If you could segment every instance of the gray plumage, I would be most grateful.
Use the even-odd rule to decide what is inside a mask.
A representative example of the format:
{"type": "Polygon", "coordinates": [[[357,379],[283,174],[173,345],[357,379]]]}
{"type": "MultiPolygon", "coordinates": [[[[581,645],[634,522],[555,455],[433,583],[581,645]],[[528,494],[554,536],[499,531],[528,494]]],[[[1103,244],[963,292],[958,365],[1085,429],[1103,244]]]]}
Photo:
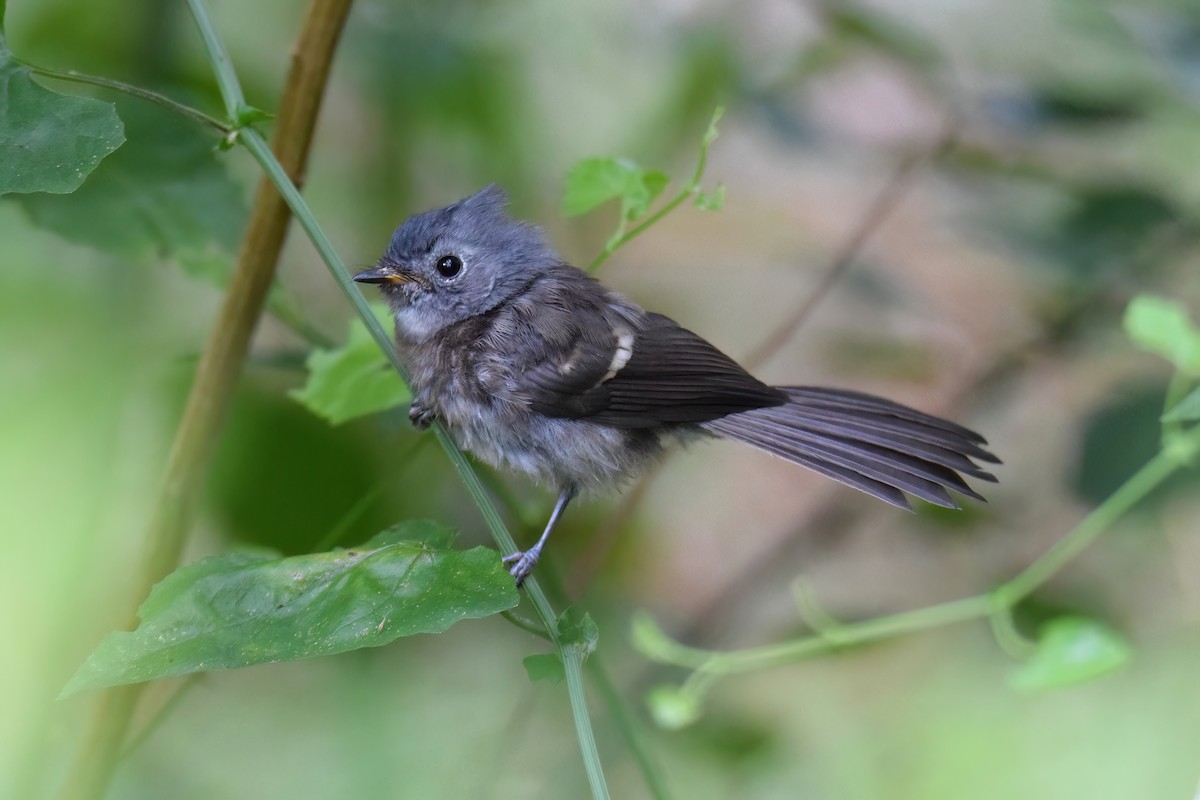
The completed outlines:
{"type": "Polygon", "coordinates": [[[972,460],[995,462],[982,437],[958,425],[870,395],[833,389],[766,386],[706,341],[661,315],[650,313],[559,258],[538,228],[508,218],[504,191],[493,186],[455,204],[412,217],[400,226],[376,269],[354,276],[357,281],[378,284],[395,317],[397,345],[411,372],[414,398],[410,416],[419,427],[439,418],[462,447],[495,467],[521,472],[558,490],[560,502],[536,547],[508,558],[518,583],[529,573],[565,504],[579,492],[610,490],[643,472],[671,442],[713,435],[745,442],[906,509],[904,492],[945,507],[957,507],[947,489],[982,500],[958,474],[995,481],[972,460]]]}

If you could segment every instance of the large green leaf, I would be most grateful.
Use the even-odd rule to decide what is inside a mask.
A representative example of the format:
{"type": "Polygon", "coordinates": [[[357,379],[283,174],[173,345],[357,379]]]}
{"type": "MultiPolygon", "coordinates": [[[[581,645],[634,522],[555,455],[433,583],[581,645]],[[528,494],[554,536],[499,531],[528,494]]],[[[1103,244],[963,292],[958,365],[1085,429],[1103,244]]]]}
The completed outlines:
{"type": "Polygon", "coordinates": [[[517,605],[517,588],[494,550],[481,547],[466,551],[448,549],[454,533],[437,522],[419,521],[404,523],[376,536],[361,548],[285,558],[258,553],[236,553],[211,557],[181,568],[156,585],[140,609],[137,630],[109,634],[68,682],[63,695],[93,688],[139,682],[162,677],[312,657],[383,645],[405,635],[442,632],[459,620],[484,617],[517,605]]]}
{"type": "MultiPolygon", "coordinates": [[[[308,379],[302,388],[290,392],[291,396],[319,416],[336,425],[358,417],[395,407],[408,401],[411,394],[361,321],[356,319],[351,322],[346,344],[338,349],[315,349],[307,360],[308,379]]],[[[372,307],[386,328],[391,324],[390,316],[382,305],[372,307]]]]}
{"type": "Polygon", "coordinates": [[[125,141],[123,124],[112,104],[95,99],[54,93],[32,81],[30,70],[13,62],[10,53],[0,38],[0,195],[11,193],[69,193],[75,191],[101,162],[125,141]]]}
{"type": "Polygon", "coordinates": [[[122,98],[117,103],[129,142],[114,155],[103,162],[86,183],[71,195],[27,194],[16,197],[34,223],[70,240],[92,246],[126,261],[148,261],[166,257],[175,259],[190,273],[220,285],[224,285],[233,251],[245,222],[246,212],[242,188],[230,178],[215,149],[218,137],[194,123],[158,106],[122,98]]]}

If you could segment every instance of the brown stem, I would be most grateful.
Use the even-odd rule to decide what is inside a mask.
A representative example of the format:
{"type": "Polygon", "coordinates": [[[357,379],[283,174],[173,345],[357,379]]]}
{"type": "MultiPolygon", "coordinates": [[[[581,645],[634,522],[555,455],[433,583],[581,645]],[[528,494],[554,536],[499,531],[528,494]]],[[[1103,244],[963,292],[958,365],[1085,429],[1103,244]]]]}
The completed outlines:
{"type": "MultiPolygon", "coordinates": [[[[124,627],[136,625],[135,609],[154,584],[177,566],[186,539],[196,492],[208,467],[223,419],[245,362],[250,340],[263,309],[290,219],[290,211],[267,178],[260,181],[246,233],[229,286],[206,345],[167,462],[146,535],[144,560],[131,586],[124,627]]],[[[351,4],[350,0],[312,0],[291,57],[292,62],[279,108],[273,151],[298,186],[305,171],[314,128],[336,46],[351,4]]],[[[113,775],[141,689],[135,685],[104,691],[81,738],[80,750],[70,768],[60,798],[102,798],[113,775]]]]}

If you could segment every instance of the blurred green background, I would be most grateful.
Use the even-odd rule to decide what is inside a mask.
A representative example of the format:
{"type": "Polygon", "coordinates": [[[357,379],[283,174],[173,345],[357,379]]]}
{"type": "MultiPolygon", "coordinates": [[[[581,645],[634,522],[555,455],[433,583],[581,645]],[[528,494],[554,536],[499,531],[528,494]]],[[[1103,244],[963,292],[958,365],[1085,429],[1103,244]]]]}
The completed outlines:
{"type": "MultiPolygon", "coordinates": [[[[848,272],[789,342],[756,370],[769,382],[833,384],[873,391],[959,420],[984,433],[1006,463],[985,507],[908,516],[747,449],[716,443],[671,456],[634,505],[615,497],[573,507],[550,552],[549,567],[601,625],[601,650],[677,797],[880,799],[999,798],[1193,798],[1200,782],[1200,500],[1195,470],[1170,483],[1019,610],[1022,627],[1067,610],[1100,618],[1132,640],[1136,657],[1120,674],[1052,694],[1018,695],[1006,683],[1014,666],[982,624],[967,624],[722,682],[698,724],[675,733],[654,729],[640,702],[647,687],[679,676],[648,664],[628,646],[629,613],[645,608],[688,643],[730,649],[800,634],[790,584],[801,576],[836,618],[863,619],[984,591],[1026,566],[1155,452],[1167,364],[1133,350],[1120,331],[1120,313],[1132,294],[1154,291],[1200,310],[1200,6],[1186,0],[885,1],[439,2],[362,1],[354,7],[324,106],[304,193],[350,265],[371,264],[403,217],[499,182],[510,190],[515,215],[542,222],[566,259],[589,262],[611,231],[613,208],[567,222],[558,211],[565,172],[586,155],[623,155],[686,179],[713,106],[728,106],[706,180],[727,185],[726,208],[716,215],[685,207],[604,265],[606,282],[744,358],[812,292],[901,164],[921,160],[848,272]]],[[[213,138],[155,109],[118,98],[129,140],[74,197],[12,197],[0,202],[0,529],[0,621],[7,654],[0,662],[0,798],[52,796],[94,697],[53,698],[84,656],[118,620],[164,457],[240,231],[256,168],[241,151],[210,158],[213,138]]],[[[201,676],[120,768],[112,798],[578,798],[587,792],[564,690],[526,681],[520,658],[544,646],[498,617],[348,656],[201,676]]],[[[420,447],[401,410],[330,428],[285,394],[302,383],[307,344],[278,319],[265,318],[221,442],[186,559],[251,543],[302,553],[331,537],[352,545],[398,519],[430,515],[460,527],[464,544],[488,542],[481,520],[436,447],[420,447]]],[[[8,44],[30,62],[128,80],[215,111],[220,103],[184,4],[157,0],[10,0],[8,44]]],[[[303,2],[210,3],[252,104],[274,108],[303,2]]],[[[281,268],[281,296],[328,339],[342,340],[350,313],[302,236],[293,231],[281,268]]],[[[647,795],[604,705],[594,702],[598,737],[614,797],[647,795]]],[[[507,478],[524,526],[539,527],[550,498],[507,478]]],[[[153,709],[180,685],[166,681],[147,693],[153,709]]]]}

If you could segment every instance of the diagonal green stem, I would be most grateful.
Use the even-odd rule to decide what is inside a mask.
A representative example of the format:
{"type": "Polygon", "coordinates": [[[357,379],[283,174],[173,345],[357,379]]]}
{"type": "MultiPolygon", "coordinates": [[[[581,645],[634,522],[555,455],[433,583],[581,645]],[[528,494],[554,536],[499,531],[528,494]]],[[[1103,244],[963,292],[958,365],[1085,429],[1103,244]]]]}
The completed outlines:
{"type": "MultiPolygon", "coordinates": [[[[241,131],[237,140],[248,149],[274,183],[291,209],[297,222],[308,235],[334,279],[402,379],[407,383],[410,377],[389,335],[385,332],[297,190],[278,164],[266,143],[256,131],[248,128],[241,131]]],[[[563,646],[557,634],[556,615],[536,579],[530,576],[524,585],[529,597],[551,640],[562,657],[578,737],[593,796],[600,799],[608,797],[598,753],[592,733],[582,682],[582,657],[570,654],[571,648],[563,646]]],[[[464,483],[502,552],[515,552],[516,544],[467,459],[440,422],[434,422],[433,431],[464,483]]]]}
{"type": "MultiPolygon", "coordinates": [[[[371,334],[406,384],[410,376],[391,339],[370,310],[367,302],[350,277],[348,271],[287,174],[276,160],[265,140],[252,128],[239,129],[237,139],[258,162],[290,208],[298,223],[308,236],[339,288],[355,309],[371,334]]],[[[570,656],[557,636],[556,616],[535,578],[525,581],[525,588],[552,641],[562,656],[578,737],[594,798],[608,798],[583,691],[581,656],[570,656]]],[[[460,476],[502,551],[513,552],[517,550],[515,543],[466,458],[439,422],[432,429],[460,476]]],[[[233,117],[244,104],[240,86],[201,0],[188,0],[216,69],[218,81],[227,107],[233,117]]]]}

